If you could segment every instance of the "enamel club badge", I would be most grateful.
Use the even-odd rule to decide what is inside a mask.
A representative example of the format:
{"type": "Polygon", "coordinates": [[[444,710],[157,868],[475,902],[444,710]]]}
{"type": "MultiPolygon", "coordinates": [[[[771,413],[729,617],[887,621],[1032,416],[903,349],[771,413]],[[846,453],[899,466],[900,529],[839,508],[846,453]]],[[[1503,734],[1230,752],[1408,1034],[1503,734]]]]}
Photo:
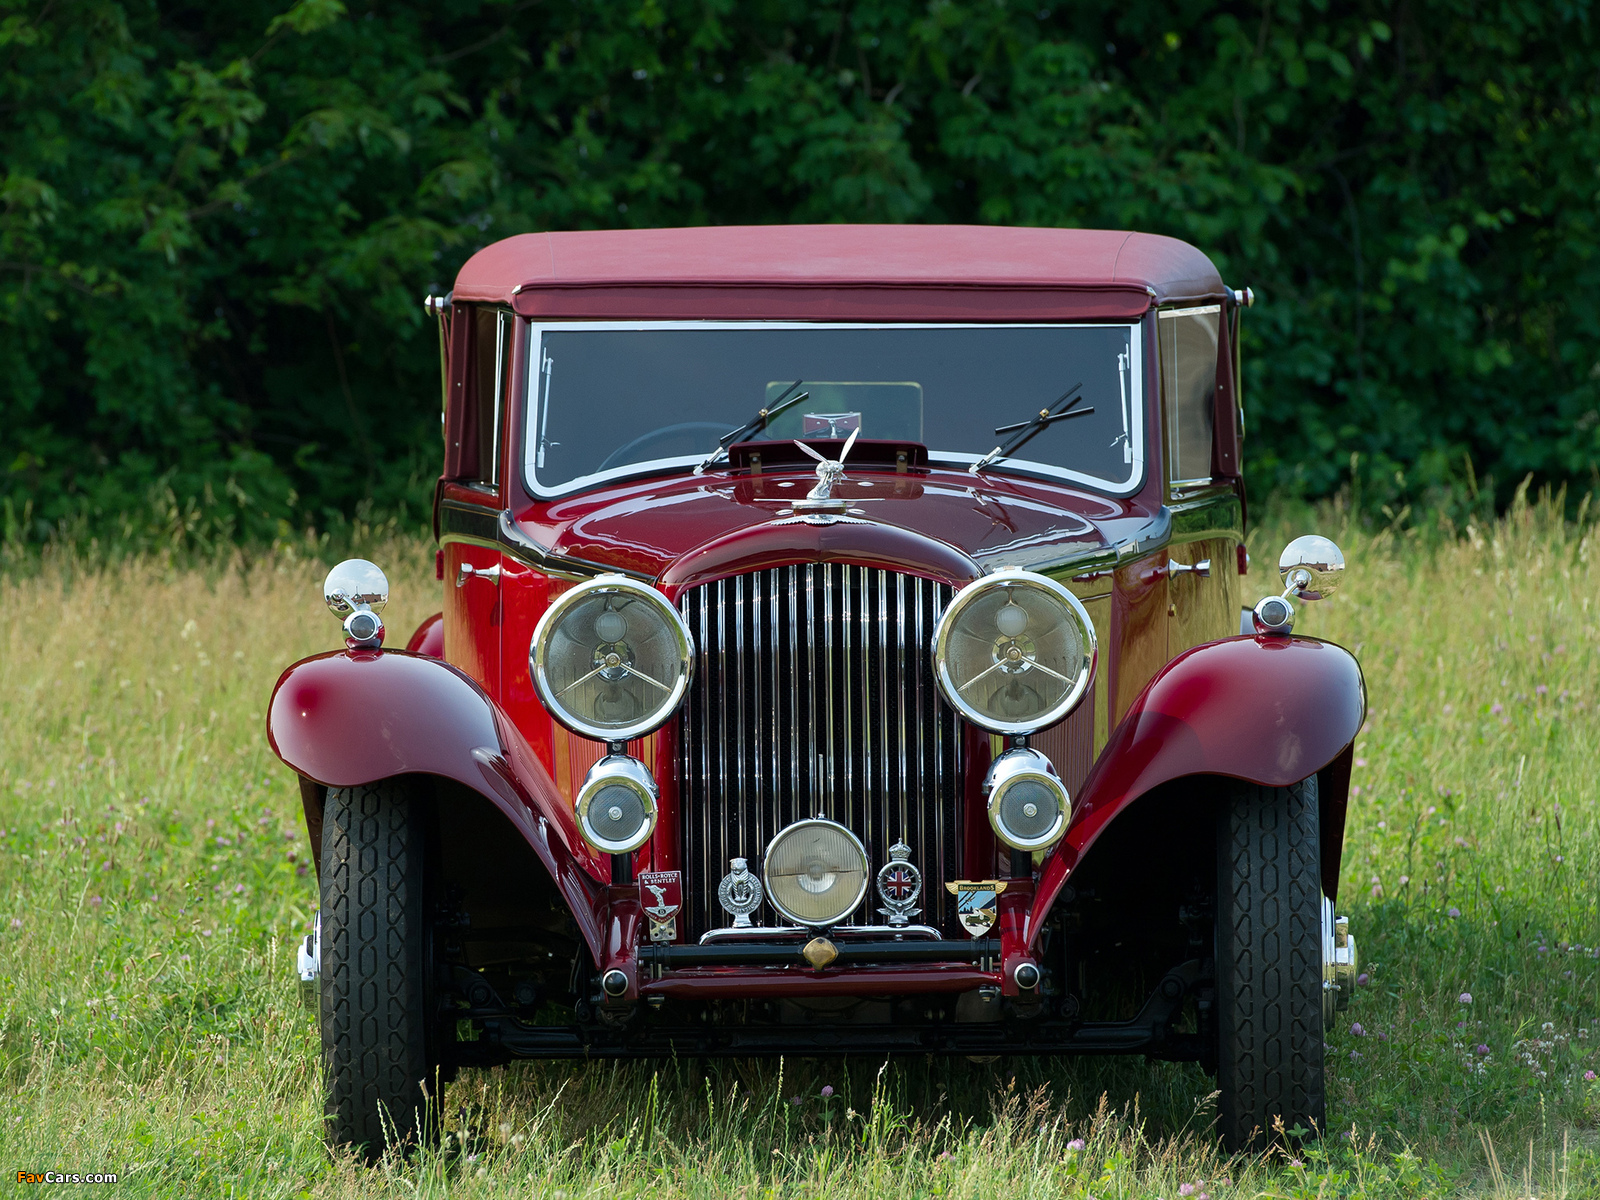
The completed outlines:
{"type": "Polygon", "coordinates": [[[679,870],[641,872],[638,877],[645,913],[649,921],[649,935],[652,942],[669,943],[677,939],[676,919],[682,907],[682,876],[679,870]]]}
{"type": "Polygon", "coordinates": [[[909,861],[911,848],[901,841],[890,848],[890,861],[880,868],[876,878],[876,887],[883,905],[878,911],[887,917],[890,926],[905,926],[921,911],[915,907],[922,889],[922,877],[918,868],[909,861]]]}

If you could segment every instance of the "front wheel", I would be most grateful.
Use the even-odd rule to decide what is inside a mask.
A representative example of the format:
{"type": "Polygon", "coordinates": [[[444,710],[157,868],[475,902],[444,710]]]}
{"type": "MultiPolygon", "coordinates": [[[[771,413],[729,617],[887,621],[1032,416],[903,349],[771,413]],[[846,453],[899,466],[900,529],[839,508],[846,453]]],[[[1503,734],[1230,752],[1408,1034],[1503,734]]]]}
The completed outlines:
{"type": "Polygon", "coordinates": [[[324,814],[321,883],[321,1027],[327,1139],[332,1147],[352,1147],[371,1163],[388,1147],[409,1145],[427,1130],[425,1093],[438,1062],[430,994],[431,959],[421,803],[399,779],[329,791],[324,814]]]}
{"type": "Polygon", "coordinates": [[[1300,1129],[1320,1133],[1325,1121],[1320,858],[1317,780],[1313,777],[1284,789],[1234,783],[1226,793],[1219,820],[1216,924],[1219,1126],[1224,1143],[1232,1151],[1250,1150],[1265,1140],[1300,1129]]]}

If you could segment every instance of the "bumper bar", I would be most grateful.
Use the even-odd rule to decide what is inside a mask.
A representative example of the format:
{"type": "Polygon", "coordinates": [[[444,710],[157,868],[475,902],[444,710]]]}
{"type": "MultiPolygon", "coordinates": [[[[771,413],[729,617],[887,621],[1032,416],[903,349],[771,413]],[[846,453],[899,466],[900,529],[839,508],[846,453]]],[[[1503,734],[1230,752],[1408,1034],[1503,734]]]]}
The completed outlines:
{"type": "MultiPolygon", "coordinates": [[[[700,945],[642,945],[638,951],[641,974],[691,967],[722,966],[807,966],[802,954],[805,943],[729,942],[700,945]]],[[[997,958],[1002,951],[998,938],[901,941],[865,941],[841,940],[834,943],[838,955],[832,962],[837,965],[921,963],[973,963],[997,958]]]]}

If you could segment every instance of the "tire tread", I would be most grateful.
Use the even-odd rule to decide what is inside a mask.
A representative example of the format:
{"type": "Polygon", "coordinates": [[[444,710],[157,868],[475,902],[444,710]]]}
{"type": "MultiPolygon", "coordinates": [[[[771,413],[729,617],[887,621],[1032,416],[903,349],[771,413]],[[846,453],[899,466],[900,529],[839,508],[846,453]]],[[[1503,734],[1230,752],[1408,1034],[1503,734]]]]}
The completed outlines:
{"type": "Polygon", "coordinates": [[[329,791],[323,828],[321,1026],[328,1140],[334,1145],[356,1147],[369,1161],[379,1157],[392,1136],[404,1142],[414,1137],[424,1102],[422,1082],[427,1074],[425,1023],[424,904],[420,832],[413,800],[395,780],[329,791]]]}
{"type": "Polygon", "coordinates": [[[1235,784],[1220,819],[1217,912],[1219,1028],[1219,1129],[1230,1150],[1247,1150],[1274,1136],[1278,1120],[1285,1131],[1300,1127],[1321,1132],[1325,1119],[1322,1009],[1321,894],[1317,780],[1313,777],[1284,789],[1235,784]]]}

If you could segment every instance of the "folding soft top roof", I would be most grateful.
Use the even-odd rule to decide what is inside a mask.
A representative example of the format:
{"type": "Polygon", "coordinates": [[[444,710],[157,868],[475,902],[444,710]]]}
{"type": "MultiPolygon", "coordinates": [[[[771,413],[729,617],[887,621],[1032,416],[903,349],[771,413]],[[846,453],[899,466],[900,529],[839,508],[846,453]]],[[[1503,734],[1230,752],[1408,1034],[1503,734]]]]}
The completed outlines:
{"type": "Polygon", "coordinates": [[[975,320],[1132,319],[1154,304],[1217,302],[1228,293],[1208,256],[1183,241],[1158,235],[1111,231],[980,226],[788,225],[557,232],[513,236],[482,249],[462,267],[453,292],[457,301],[509,304],[525,316],[564,319],[712,319],[975,320]]]}

